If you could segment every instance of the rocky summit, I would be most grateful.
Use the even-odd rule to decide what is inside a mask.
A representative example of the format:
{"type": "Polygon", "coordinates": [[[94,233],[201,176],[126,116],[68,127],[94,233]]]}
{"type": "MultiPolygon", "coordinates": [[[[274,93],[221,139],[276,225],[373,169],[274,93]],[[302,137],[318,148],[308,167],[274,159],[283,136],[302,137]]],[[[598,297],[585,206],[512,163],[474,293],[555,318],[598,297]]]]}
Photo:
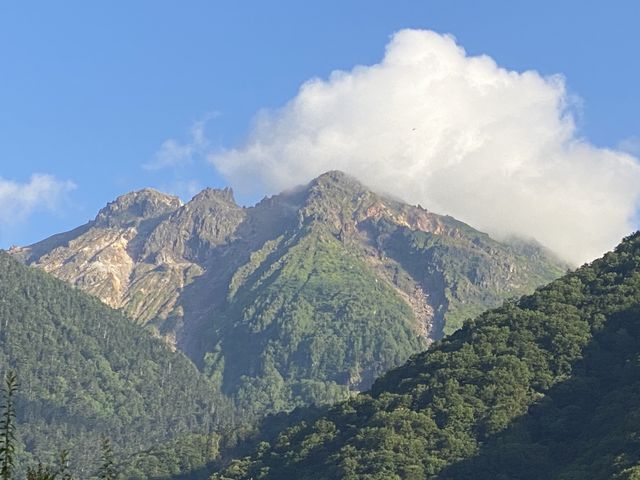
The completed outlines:
{"type": "Polygon", "coordinates": [[[348,175],[335,171],[321,175],[305,186],[267,198],[249,208],[238,206],[230,189],[206,189],[184,204],[176,197],[148,189],[123,195],[101,210],[93,222],[26,247],[10,250],[26,264],[37,266],[123,310],[133,321],[149,327],[174,347],[183,351],[247,412],[280,410],[311,403],[328,403],[369,387],[377,376],[405,361],[409,356],[462,325],[463,321],[510,298],[529,292],[562,274],[567,267],[538,244],[520,241],[499,242],[461,222],[373,192],[348,175]]]}

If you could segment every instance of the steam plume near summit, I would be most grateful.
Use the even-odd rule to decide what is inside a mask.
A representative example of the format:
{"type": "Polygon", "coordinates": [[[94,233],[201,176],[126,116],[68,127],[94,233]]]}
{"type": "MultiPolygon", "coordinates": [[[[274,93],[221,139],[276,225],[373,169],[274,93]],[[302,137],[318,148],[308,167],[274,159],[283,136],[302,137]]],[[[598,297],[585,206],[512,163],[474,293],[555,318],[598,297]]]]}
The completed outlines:
{"type": "Polygon", "coordinates": [[[387,192],[410,202],[419,203],[437,213],[449,214],[497,236],[512,235],[536,239],[575,264],[595,258],[633,230],[633,219],[640,196],[640,164],[629,154],[595,147],[578,136],[562,76],[544,77],[533,71],[515,72],[501,68],[488,56],[470,57],[451,37],[428,31],[404,30],[393,35],[380,64],[333,72],[327,80],[313,79],[303,84],[297,95],[281,109],[258,114],[244,145],[210,156],[212,163],[237,188],[272,192],[304,183],[327,170],[338,169],[350,173],[377,191],[387,192]]]}

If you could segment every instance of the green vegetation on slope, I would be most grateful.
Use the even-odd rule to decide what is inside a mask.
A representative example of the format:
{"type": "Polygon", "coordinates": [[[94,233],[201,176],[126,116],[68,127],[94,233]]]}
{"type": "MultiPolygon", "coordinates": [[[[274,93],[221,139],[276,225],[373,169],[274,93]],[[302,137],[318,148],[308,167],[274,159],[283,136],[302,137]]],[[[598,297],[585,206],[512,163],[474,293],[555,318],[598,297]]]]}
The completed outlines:
{"type": "MultiPolygon", "coordinates": [[[[505,297],[528,292],[562,274],[558,262],[537,246],[529,245],[529,254],[500,243],[458,221],[377,196],[341,172],[331,172],[316,179],[303,190],[274,197],[255,207],[257,212],[267,208],[298,212],[297,222],[283,222],[283,232],[252,250],[244,264],[234,269],[221,313],[213,312],[211,345],[205,357],[205,370],[235,402],[240,411],[249,416],[288,410],[301,405],[329,405],[370,387],[377,376],[402,364],[409,356],[426,348],[427,340],[459,326],[462,320],[501,303],[505,297]]],[[[249,224],[255,214],[248,212],[249,224]]]]}
{"type": "Polygon", "coordinates": [[[436,338],[452,333],[461,327],[464,321],[475,317],[488,308],[498,306],[507,298],[515,298],[531,292],[537,287],[558,278],[565,272],[562,265],[542,248],[534,244],[510,243],[498,243],[487,235],[449,217],[444,217],[444,221],[455,234],[451,235],[441,235],[398,227],[385,221],[378,222],[374,225],[381,251],[397,262],[430,293],[434,305],[439,307],[435,314],[434,328],[442,330],[431,335],[436,338]]]}
{"type": "Polygon", "coordinates": [[[209,375],[223,382],[224,389],[235,397],[239,408],[248,413],[263,414],[267,411],[280,411],[303,405],[332,403],[347,398],[350,391],[360,390],[362,384],[370,386],[374,378],[391,368],[400,365],[411,355],[427,345],[418,335],[412,310],[386,281],[377,279],[362,259],[350,252],[327,230],[316,225],[287,240],[281,239],[268,245],[263,253],[254,254],[251,262],[237,273],[231,284],[239,288],[231,290],[226,320],[219,329],[216,350],[206,358],[209,375]]]}
{"type": "Polygon", "coordinates": [[[230,190],[205,190],[184,205],[176,198],[150,190],[123,195],[100,211],[96,219],[85,227],[12,252],[18,257],[74,284],[127,313],[134,320],[151,328],[186,354],[238,408],[242,421],[305,405],[328,405],[370,387],[377,376],[402,364],[411,355],[423,350],[428,342],[458,328],[463,320],[502,303],[505,298],[530,292],[562,274],[558,262],[537,245],[522,244],[529,250],[498,242],[456,220],[373,193],[349,175],[334,171],[320,176],[304,187],[267,198],[250,208],[238,207],[230,190]]]}
{"type": "Polygon", "coordinates": [[[423,479],[427,478],[474,479],[636,479],[640,474],[640,233],[628,238],[612,253],[515,302],[508,303],[466,323],[462,329],[377,380],[371,391],[335,406],[327,413],[283,430],[273,442],[263,442],[251,457],[234,461],[214,479],[423,479]]]}
{"type": "MultiPolygon", "coordinates": [[[[85,479],[97,463],[96,448],[103,433],[111,438],[120,458],[192,434],[207,435],[215,429],[216,418],[210,412],[222,412],[225,403],[188,359],[181,354],[171,352],[161,340],[152,337],[120,314],[93,298],[42,272],[21,265],[4,252],[0,252],[0,377],[10,368],[17,372],[20,385],[17,395],[18,456],[23,470],[32,453],[46,463],[63,448],[69,448],[75,471],[85,479]]],[[[139,477],[176,473],[182,468],[195,468],[212,458],[203,445],[202,454],[196,459],[190,453],[174,463],[156,462],[158,468],[130,470],[139,477]]]]}

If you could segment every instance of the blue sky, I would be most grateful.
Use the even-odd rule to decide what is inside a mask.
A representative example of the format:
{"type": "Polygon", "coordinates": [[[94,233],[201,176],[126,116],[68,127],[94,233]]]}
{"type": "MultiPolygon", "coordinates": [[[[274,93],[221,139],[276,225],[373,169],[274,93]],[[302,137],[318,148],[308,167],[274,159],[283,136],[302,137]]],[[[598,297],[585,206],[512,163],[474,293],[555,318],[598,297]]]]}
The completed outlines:
{"type": "MultiPolygon", "coordinates": [[[[596,147],[624,148],[636,155],[640,133],[640,64],[637,59],[640,42],[640,3],[636,1],[443,1],[233,1],[37,2],[8,0],[0,3],[0,178],[6,185],[0,183],[0,247],[29,243],[89,221],[106,202],[125,192],[149,186],[187,196],[196,188],[229,184],[204,155],[244,144],[256,111],[278,108],[296,96],[301,84],[313,77],[327,78],[332,71],[379,63],[393,32],[410,27],[452,34],[469,55],[487,54],[506,70],[536,70],[542,75],[563,74],[571,98],[580,97],[572,108],[577,124],[577,135],[596,147]],[[177,167],[151,169],[164,143],[171,139],[178,145],[189,143],[195,125],[200,125],[207,147],[184,153],[190,159],[177,167]],[[13,193],[38,173],[52,175],[60,190],[21,208],[13,193]]],[[[256,201],[265,191],[244,191],[239,200],[248,203],[256,201]]]]}

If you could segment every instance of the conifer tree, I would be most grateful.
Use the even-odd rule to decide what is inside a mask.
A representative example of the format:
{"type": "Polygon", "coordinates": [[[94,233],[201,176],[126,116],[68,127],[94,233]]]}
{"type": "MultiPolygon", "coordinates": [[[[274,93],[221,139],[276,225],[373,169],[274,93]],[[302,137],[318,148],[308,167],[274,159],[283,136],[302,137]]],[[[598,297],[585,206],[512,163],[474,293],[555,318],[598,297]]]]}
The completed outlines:
{"type": "Polygon", "coordinates": [[[69,451],[65,449],[60,451],[58,458],[57,473],[57,477],[61,480],[72,480],[72,476],[69,470],[69,451]]]}
{"type": "Polygon", "coordinates": [[[99,479],[104,480],[116,480],[117,474],[115,464],[113,451],[111,445],[110,440],[106,436],[102,438],[101,446],[101,450],[102,464],[99,471],[99,479]]]}
{"type": "Polygon", "coordinates": [[[5,384],[4,399],[2,407],[2,415],[0,419],[0,478],[3,480],[11,480],[14,466],[15,442],[15,415],[14,396],[17,390],[17,377],[15,371],[9,371],[5,376],[5,384]]]}
{"type": "Polygon", "coordinates": [[[33,468],[29,467],[27,471],[27,475],[26,480],[57,480],[58,478],[56,473],[49,466],[45,466],[41,463],[38,463],[37,467],[33,468]]]}

